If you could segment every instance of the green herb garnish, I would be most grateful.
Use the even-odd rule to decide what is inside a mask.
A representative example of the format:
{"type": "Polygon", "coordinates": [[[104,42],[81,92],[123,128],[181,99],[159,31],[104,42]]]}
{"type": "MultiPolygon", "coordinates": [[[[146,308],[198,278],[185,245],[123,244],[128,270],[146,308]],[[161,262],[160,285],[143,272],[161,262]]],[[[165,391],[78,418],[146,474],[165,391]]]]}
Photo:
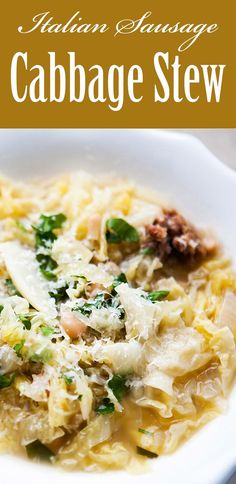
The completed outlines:
{"type": "Polygon", "coordinates": [[[19,318],[25,328],[25,329],[30,330],[31,328],[31,320],[30,316],[24,315],[19,315],[19,318]]]}
{"type": "Polygon", "coordinates": [[[5,280],[5,284],[7,287],[8,292],[10,296],[17,295],[19,296],[20,294],[17,290],[13,282],[10,278],[9,278],[5,280]]]}
{"type": "Polygon", "coordinates": [[[39,266],[40,270],[46,279],[51,280],[55,280],[58,278],[57,277],[53,271],[56,269],[57,265],[58,265],[56,261],[52,259],[49,255],[42,254],[38,254],[37,253],[36,258],[39,263],[39,266]]]}
{"type": "Polygon", "coordinates": [[[147,295],[147,299],[148,299],[153,302],[160,301],[161,301],[167,297],[169,293],[169,291],[167,290],[158,290],[160,291],[155,291],[151,292],[147,295]]]}
{"type": "Polygon", "coordinates": [[[34,460],[45,461],[50,461],[54,454],[53,452],[38,440],[36,440],[26,446],[26,451],[29,458],[34,460]]]}
{"type": "Polygon", "coordinates": [[[90,316],[94,308],[99,309],[112,307],[118,310],[118,318],[123,319],[125,315],[125,314],[124,310],[117,298],[109,296],[110,297],[105,297],[105,293],[98,293],[94,299],[89,301],[85,303],[81,306],[77,305],[71,310],[74,311],[78,311],[82,314],[88,317],[90,316]]]}
{"type": "Polygon", "coordinates": [[[51,247],[53,243],[57,238],[56,234],[55,234],[52,232],[41,232],[36,228],[35,240],[36,244],[36,248],[39,249],[43,247],[46,248],[51,248],[51,247]]]}
{"type": "Polygon", "coordinates": [[[25,342],[25,341],[23,338],[19,343],[15,344],[13,348],[19,358],[21,355],[21,351],[24,346],[25,342]]]}
{"type": "Polygon", "coordinates": [[[61,213],[49,216],[41,214],[39,220],[39,224],[35,227],[33,227],[35,231],[36,247],[39,248],[41,247],[50,248],[53,242],[57,239],[57,235],[52,231],[56,229],[61,228],[66,219],[65,215],[61,213]]]}
{"type": "Polygon", "coordinates": [[[137,230],[127,222],[124,220],[120,218],[111,218],[107,220],[106,225],[106,236],[107,242],[111,244],[114,243],[118,243],[125,242],[134,243],[139,242],[139,234],[137,230]]]}
{"type": "Polygon", "coordinates": [[[85,282],[89,282],[86,276],[82,275],[73,275],[72,277],[84,280],[85,282]]]}
{"type": "Polygon", "coordinates": [[[44,349],[40,354],[34,353],[30,358],[31,361],[35,363],[47,363],[52,359],[52,355],[53,356],[51,351],[47,349],[44,349]]]}
{"type": "Polygon", "coordinates": [[[139,432],[146,435],[152,436],[153,434],[153,433],[147,430],[142,428],[138,428],[138,432],[139,432]]]}
{"type": "Polygon", "coordinates": [[[122,400],[129,390],[129,389],[126,383],[127,380],[125,376],[117,374],[115,375],[113,375],[112,379],[108,381],[108,386],[112,391],[114,395],[119,402],[122,400]]]}
{"type": "Polygon", "coordinates": [[[74,377],[66,374],[63,374],[63,377],[67,385],[69,385],[73,383],[74,379],[74,377]]]}
{"type": "Polygon", "coordinates": [[[22,231],[22,232],[27,233],[28,231],[22,222],[18,219],[15,221],[17,227],[22,231]]]}
{"type": "Polygon", "coordinates": [[[113,413],[115,409],[114,405],[110,400],[109,398],[104,398],[99,406],[95,409],[96,413],[103,414],[108,414],[113,413]]]}
{"type": "Polygon", "coordinates": [[[2,305],[0,305],[0,314],[4,308],[4,306],[2,305]]]}
{"type": "Polygon", "coordinates": [[[121,273],[117,276],[114,278],[112,286],[112,289],[115,290],[115,288],[119,285],[123,283],[127,283],[127,279],[125,273],[121,272],[123,273],[121,273]]]}
{"type": "Polygon", "coordinates": [[[15,373],[10,373],[12,374],[4,375],[0,375],[0,389],[6,388],[10,386],[12,383],[15,377],[15,373]]]}
{"type": "Polygon", "coordinates": [[[37,227],[37,230],[44,233],[47,232],[51,232],[52,230],[61,228],[64,223],[66,220],[66,216],[62,213],[57,213],[59,214],[49,215],[49,216],[42,214],[40,216],[39,223],[37,227]]]}
{"type": "Polygon", "coordinates": [[[140,455],[150,458],[157,458],[158,456],[159,455],[155,453],[141,447],[137,446],[137,453],[140,455]]]}
{"type": "Polygon", "coordinates": [[[54,333],[55,329],[54,327],[48,326],[41,326],[40,328],[43,335],[46,336],[50,336],[54,333]]]}
{"type": "Polygon", "coordinates": [[[107,307],[108,301],[109,300],[105,300],[105,296],[104,293],[98,293],[94,299],[95,300],[92,300],[83,304],[82,306],[77,306],[71,310],[76,311],[80,311],[81,313],[82,314],[88,317],[91,315],[93,308],[100,309],[104,307],[107,307]]]}
{"type": "Polygon", "coordinates": [[[145,247],[140,250],[140,254],[145,255],[143,256],[149,255],[153,255],[154,253],[154,248],[150,247],[145,247]]]}
{"type": "Polygon", "coordinates": [[[40,249],[45,248],[49,250],[54,242],[57,238],[57,235],[52,231],[56,229],[61,228],[66,219],[65,215],[61,213],[49,216],[41,214],[39,220],[39,224],[35,227],[33,227],[35,231],[35,236],[36,248],[38,252],[36,258],[39,263],[40,270],[45,278],[49,280],[56,280],[57,278],[53,271],[57,267],[57,263],[49,254],[41,253],[40,249]]]}
{"type": "Polygon", "coordinates": [[[80,402],[82,399],[83,395],[82,394],[78,395],[78,398],[77,398],[80,402]]]}
{"type": "Polygon", "coordinates": [[[68,297],[67,292],[66,292],[70,285],[66,284],[65,285],[54,289],[50,291],[49,292],[50,297],[54,298],[57,302],[65,300],[68,297]]]}

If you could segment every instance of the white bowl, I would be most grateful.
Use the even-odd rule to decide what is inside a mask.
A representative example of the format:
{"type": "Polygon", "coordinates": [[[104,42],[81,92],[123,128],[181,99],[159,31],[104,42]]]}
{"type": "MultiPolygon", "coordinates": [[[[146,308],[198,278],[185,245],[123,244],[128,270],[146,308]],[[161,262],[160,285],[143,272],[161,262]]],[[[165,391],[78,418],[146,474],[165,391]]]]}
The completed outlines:
{"type": "MultiPolygon", "coordinates": [[[[0,130],[0,171],[17,179],[39,175],[54,175],[59,172],[84,168],[90,171],[107,171],[126,175],[143,184],[164,193],[173,204],[198,225],[207,225],[213,228],[222,242],[227,253],[236,261],[236,227],[235,220],[236,198],[236,174],[220,162],[194,137],[161,130],[0,130]]],[[[123,472],[110,472],[102,474],[90,474],[68,473],[49,467],[34,464],[12,456],[0,456],[1,482],[8,484],[16,483],[33,484],[50,484],[55,481],[59,484],[75,484],[82,480],[83,484],[110,484],[111,480],[113,484],[140,484],[148,480],[149,484],[171,484],[217,484],[224,481],[236,464],[236,391],[232,391],[228,413],[219,417],[199,431],[172,455],[162,457],[151,463],[151,470],[149,474],[133,476],[123,472]]]]}

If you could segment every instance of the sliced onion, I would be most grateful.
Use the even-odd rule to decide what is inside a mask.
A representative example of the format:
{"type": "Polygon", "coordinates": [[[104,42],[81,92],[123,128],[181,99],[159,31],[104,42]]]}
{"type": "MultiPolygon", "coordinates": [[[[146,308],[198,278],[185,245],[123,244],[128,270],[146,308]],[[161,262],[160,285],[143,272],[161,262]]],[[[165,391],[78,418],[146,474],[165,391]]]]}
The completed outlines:
{"type": "Polygon", "coordinates": [[[0,245],[0,251],[4,260],[7,270],[15,286],[21,295],[37,310],[45,313],[52,318],[56,317],[56,310],[55,303],[48,293],[49,290],[48,283],[41,274],[33,251],[23,246],[16,242],[7,242],[0,245]]]}

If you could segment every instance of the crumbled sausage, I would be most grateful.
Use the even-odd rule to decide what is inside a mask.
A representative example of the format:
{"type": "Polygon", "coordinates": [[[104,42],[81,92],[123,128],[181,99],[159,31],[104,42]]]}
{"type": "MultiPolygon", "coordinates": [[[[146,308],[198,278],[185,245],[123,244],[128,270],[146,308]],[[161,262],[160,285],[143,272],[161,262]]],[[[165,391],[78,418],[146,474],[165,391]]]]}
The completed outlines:
{"type": "Polygon", "coordinates": [[[164,259],[172,253],[178,256],[182,256],[192,258],[205,257],[215,249],[215,244],[211,244],[211,246],[205,244],[203,239],[194,226],[187,222],[183,216],[173,210],[165,211],[164,215],[154,220],[153,224],[148,224],[145,228],[146,233],[142,246],[153,248],[156,254],[162,259],[164,259]]]}

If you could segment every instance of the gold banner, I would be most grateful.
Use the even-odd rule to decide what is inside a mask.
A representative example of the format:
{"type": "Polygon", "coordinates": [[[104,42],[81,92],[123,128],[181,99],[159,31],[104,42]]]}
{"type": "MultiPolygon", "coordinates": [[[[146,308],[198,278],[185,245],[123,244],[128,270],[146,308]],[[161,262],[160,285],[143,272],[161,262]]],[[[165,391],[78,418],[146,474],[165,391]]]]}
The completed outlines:
{"type": "Polygon", "coordinates": [[[75,0],[65,2],[52,0],[35,2],[23,0],[19,2],[6,2],[2,8],[2,34],[0,66],[1,78],[0,98],[1,114],[0,127],[187,127],[236,127],[235,102],[236,69],[235,40],[235,2],[231,0],[225,3],[208,0],[193,2],[183,0],[167,2],[147,1],[128,2],[124,0],[118,2],[75,0]]]}

